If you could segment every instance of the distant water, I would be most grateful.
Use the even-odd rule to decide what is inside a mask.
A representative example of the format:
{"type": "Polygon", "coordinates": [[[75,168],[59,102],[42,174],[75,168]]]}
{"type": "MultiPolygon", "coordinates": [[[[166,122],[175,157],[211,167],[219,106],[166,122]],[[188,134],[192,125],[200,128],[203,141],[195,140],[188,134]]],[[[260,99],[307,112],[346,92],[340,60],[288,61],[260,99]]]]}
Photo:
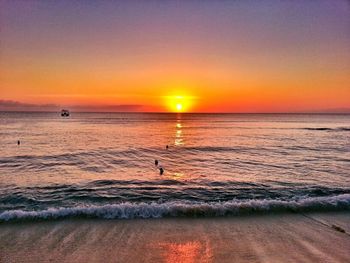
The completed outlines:
{"type": "Polygon", "coordinates": [[[350,115],[244,114],[163,114],[109,113],[74,113],[68,118],[62,118],[58,113],[0,113],[0,221],[27,219],[48,219],[72,217],[125,218],[148,218],[174,216],[221,216],[261,212],[350,210],[350,115]],[[156,158],[165,170],[161,176],[154,162],[156,158]],[[21,142],[18,147],[17,140],[21,142]]]}

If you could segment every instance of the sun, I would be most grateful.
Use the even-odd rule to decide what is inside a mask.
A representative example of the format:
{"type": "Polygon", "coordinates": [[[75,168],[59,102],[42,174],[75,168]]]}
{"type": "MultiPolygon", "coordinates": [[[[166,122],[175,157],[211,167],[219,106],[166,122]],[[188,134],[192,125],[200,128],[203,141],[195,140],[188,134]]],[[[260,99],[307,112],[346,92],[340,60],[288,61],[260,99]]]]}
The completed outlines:
{"type": "Polygon", "coordinates": [[[181,103],[177,103],[179,104],[176,104],[176,108],[179,113],[181,111],[183,107],[181,103]]]}
{"type": "Polygon", "coordinates": [[[167,103],[170,111],[175,112],[185,112],[188,110],[188,106],[189,106],[188,100],[186,97],[178,95],[174,96],[169,96],[167,99],[167,103]]]}
{"type": "Polygon", "coordinates": [[[168,109],[168,111],[173,112],[179,112],[177,113],[184,112],[189,112],[193,107],[193,103],[195,98],[193,96],[185,95],[181,95],[177,94],[175,95],[165,96],[165,103],[168,109]]]}

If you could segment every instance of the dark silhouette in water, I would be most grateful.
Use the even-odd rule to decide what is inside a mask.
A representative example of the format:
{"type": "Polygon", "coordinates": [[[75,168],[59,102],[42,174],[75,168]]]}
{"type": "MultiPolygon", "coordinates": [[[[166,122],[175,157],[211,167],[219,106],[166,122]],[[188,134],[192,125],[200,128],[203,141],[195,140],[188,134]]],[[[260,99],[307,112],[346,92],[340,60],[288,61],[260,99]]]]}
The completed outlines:
{"type": "Polygon", "coordinates": [[[170,146],[166,145],[166,149],[170,148],[168,147],[170,146]]]}
{"type": "Polygon", "coordinates": [[[165,170],[161,167],[159,168],[160,172],[160,175],[163,175],[164,171],[165,170]]]}
{"type": "Polygon", "coordinates": [[[20,140],[18,140],[17,143],[17,145],[20,145],[20,140]]]}
{"type": "Polygon", "coordinates": [[[61,111],[61,116],[64,117],[69,117],[70,115],[69,111],[64,109],[61,111]]]}
{"type": "Polygon", "coordinates": [[[155,166],[158,166],[158,160],[155,160],[155,166]]]}

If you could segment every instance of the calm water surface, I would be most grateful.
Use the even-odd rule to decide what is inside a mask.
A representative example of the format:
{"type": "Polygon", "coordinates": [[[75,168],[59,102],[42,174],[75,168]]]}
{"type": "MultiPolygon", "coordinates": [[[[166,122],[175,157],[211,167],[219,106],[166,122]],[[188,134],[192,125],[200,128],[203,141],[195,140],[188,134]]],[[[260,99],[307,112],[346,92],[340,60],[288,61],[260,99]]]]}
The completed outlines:
{"type": "Polygon", "coordinates": [[[171,216],[221,215],[290,210],[296,211],[319,210],[350,210],[350,115],[244,114],[180,114],[74,113],[68,118],[62,118],[58,113],[0,113],[0,221],[17,219],[52,218],[79,216],[110,218],[141,218],[171,216]],[[162,176],[154,163],[156,158],[165,171],[162,176]],[[18,147],[17,140],[22,141],[18,147]]]}

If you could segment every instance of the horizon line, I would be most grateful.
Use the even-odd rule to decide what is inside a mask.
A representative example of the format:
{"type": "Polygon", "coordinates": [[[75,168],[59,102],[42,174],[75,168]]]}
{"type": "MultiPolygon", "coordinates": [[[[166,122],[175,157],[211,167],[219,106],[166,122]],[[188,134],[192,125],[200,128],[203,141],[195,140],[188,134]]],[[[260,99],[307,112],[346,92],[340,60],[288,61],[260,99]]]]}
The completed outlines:
{"type": "MultiPolygon", "coordinates": [[[[138,114],[142,113],[149,114],[296,114],[312,114],[316,115],[318,114],[322,114],[327,115],[325,114],[334,115],[338,114],[349,115],[350,111],[342,111],[336,112],[328,111],[330,112],[325,111],[299,112],[178,112],[156,111],[71,111],[71,110],[68,112],[73,113],[117,113],[138,114]]],[[[52,111],[28,110],[30,111],[24,110],[0,110],[1,113],[60,113],[60,111],[52,111]]]]}

